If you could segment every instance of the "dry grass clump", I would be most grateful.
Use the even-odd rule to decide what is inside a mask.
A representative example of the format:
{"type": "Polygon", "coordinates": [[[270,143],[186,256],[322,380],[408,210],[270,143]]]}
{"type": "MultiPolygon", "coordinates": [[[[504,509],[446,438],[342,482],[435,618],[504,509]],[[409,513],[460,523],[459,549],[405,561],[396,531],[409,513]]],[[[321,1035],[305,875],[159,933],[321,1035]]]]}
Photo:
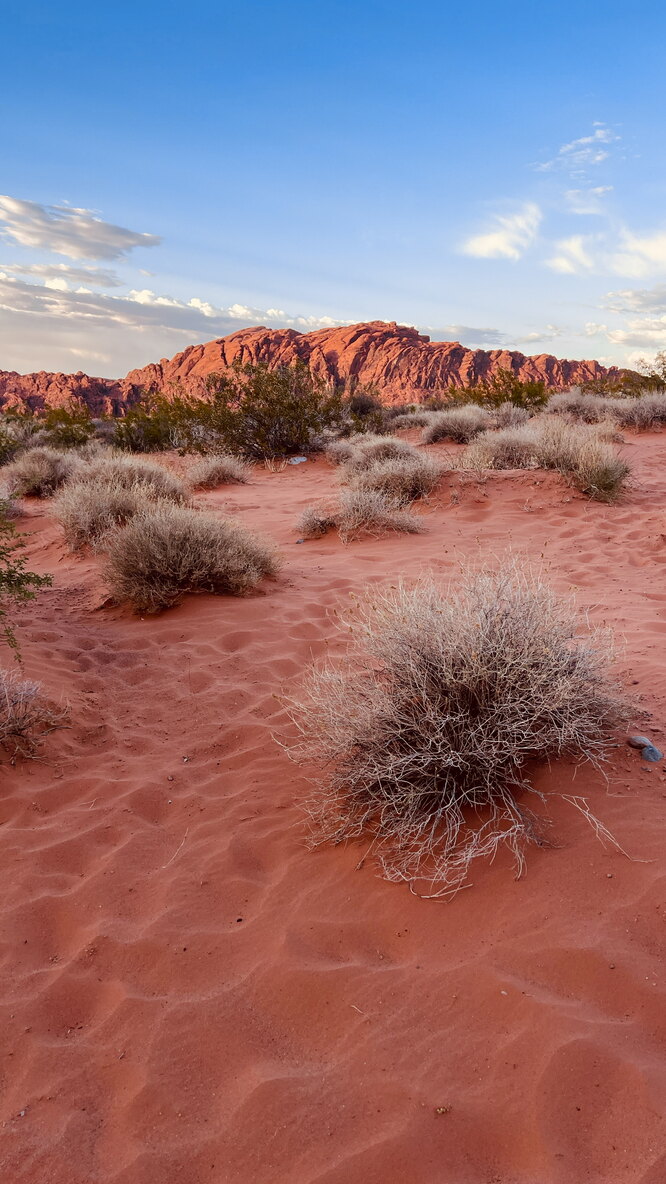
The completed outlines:
{"type": "MultiPolygon", "coordinates": [[[[360,608],[351,623],[351,649],[341,666],[328,662],[311,670],[302,698],[289,704],[300,737],[291,754],[309,763],[315,758],[333,771],[308,805],[318,840],[338,842],[366,837],[386,879],[431,885],[427,895],[452,895],[465,883],[473,859],[494,856],[503,845],[513,853],[518,874],[523,870],[527,844],[544,842],[536,816],[519,798],[527,790],[545,797],[528,782],[526,763],[567,756],[599,765],[606,757],[612,730],[628,717],[625,698],[609,674],[610,640],[606,632],[581,632],[570,602],[559,603],[542,580],[512,564],[490,574],[465,573],[444,594],[433,581],[378,592],[360,608]]],[[[590,818],[588,804],[577,798],[575,802],[590,818]]]]}
{"type": "Polygon", "coordinates": [[[598,500],[609,502],[620,496],[630,472],[629,466],[608,442],[608,435],[616,429],[609,429],[607,422],[599,425],[573,424],[555,415],[536,416],[522,428],[484,432],[468,445],[458,463],[461,468],[478,470],[491,469],[523,469],[534,468],[553,469],[561,473],[586,495],[598,500]]]}
{"type": "Polygon", "coordinates": [[[148,496],[178,503],[186,502],[188,495],[185,485],[179,477],[158,463],[121,455],[102,455],[101,459],[94,459],[76,474],[77,482],[96,484],[108,484],[118,488],[135,489],[144,488],[148,496]]]}
{"type": "Polygon", "coordinates": [[[425,409],[421,411],[404,412],[391,418],[390,423],[391,430],[425,427],[429,424],[437,413],[425,409]]]}
{"type": "Polygon", "coordinates": [[[66,542],[73,551],[100,544],[109,531],[125,524],[150,503],[149,486],[139,483],[129,486],[114,480],[107,480],[97,483],[75,480],[64,486],[54,501],[53,511],[62,526],[66,542]]]}
{"type": "Polygon", "coordinates": [[[492,417],[494,424],[498,429],[513,428],[521,427],[529,422],[531,416],[529,411],[525,408],[517,406],[509,401],[500,404],[493,412],[492,417]]]}
{"type": "Polygon", "coordinates": [[[457,408],[453,408],[438,412],[431,418],[422,435],[422,441],[426,444],[432,444],[444,439],[450,439],[459,443],[467,443],[485,429],[491,426],[491,422],[488,412],[480,406],[473,404],[468,404],[457,408]]]}
{"type": "Polygon", "coordinates": [[[228,454],[220,454],[203,458],[193,465],[188,473],[188,479],[190,486],[194,489],[212,489],[224,484],[235,483],[248,483],[252,469],[250,465],[239,458],[228,454]]]}
{"type": "Polygon", "coordinates": [[[127,525],[110,534],[108,541],[107,577],[113,596],[119,601],[129,601],[137,611],[156,612],[173,605],[184,593],[200,591],[240,595],[255,587],[264,576],[276,574],[278,562],[275,552],[268,544],[239,525],[183,506],[162,502],[140,511],[127,525]]]}
{"type": "Polygon", "coordinates": [[[323,537],[329,530],[337,529],[344,544],[361,534],[376,535],[389,532],[420,533],[423,529],[422,522],[401,503],[381,493],[369,490],[349,490],[342,493],[337,506],[332,508],[309,506],[303,512],[298,523],[298,529],[303,538],[312,539],[323,537]]]}
{"type": "Polygon", "coordinates": [[[540,456],[539,443],[535,433],[526,428],[517,427],[496,431],[489,431],[481,433],[468,445],[462,458],[465,468],[481,470],[486,469],[525,469],[538,467],[540,456]]]}
{"type": "Polygon", "coordinates": [[[567,392],[558,392],[550,397],[547,407],[548,412],[564,416],[569,419],[596,425],[606,420],[615,421],[619,426],[639,430],[648,430],[666,426],[666,393],[650,392],[635,397],[612,397],[589,394],[583,394],[577,387],[567,392]]]}
{"type": "Polygon", "coordinates": [[[35,447],[26,451],[5,467],[2,477],[9,495],[22,496],[50,497],[81,468],[81,463],[76,456],[48,447],[35,447]]]}
{"type": "Polygon", "coordinates": [[[40,684],[23,678],[13,671],[0,670],[0,745],[13,758],[19,755],[26,757],[34,756],[43,738],[57,728],[62,726],[67,713],[64,709],[55,710],[43,697],[40,684]]]}
{"type": "Polygon", "coordinates": [[[355,490],[378,492],[402,504],[427,496],[436,487],[442,476],[443,468],[434,458],[412,449],[410,453],[376,463],[367,468],[356,469],[355,466],[345,466],[341,477],[355,490]]]}

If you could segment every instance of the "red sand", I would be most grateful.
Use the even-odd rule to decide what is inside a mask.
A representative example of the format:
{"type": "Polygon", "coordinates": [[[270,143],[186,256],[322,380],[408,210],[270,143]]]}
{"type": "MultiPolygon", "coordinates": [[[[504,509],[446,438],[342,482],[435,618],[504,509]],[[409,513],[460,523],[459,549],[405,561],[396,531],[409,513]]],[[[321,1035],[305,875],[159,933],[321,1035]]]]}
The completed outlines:
{"type": "Polygon", "coordinates": [[[298,807],[308,784],[271,737],[287,725],[276,695],[296,684],[307,662],[339,641],[329,614],[370,583],[427,570],[446,578],[460,557],[516,551],[544,560],[558,589],[574,589],[594,622],[610,622],[627,645],[621,671],[653,716],[636,724],[665,748],[666,528],[666,435],[628,440],[635,485],[621,505],[608,507],[583,500],[551,474],[496,474],[486,481],[450,479],[425,513],[430,531],[420,537],[391,536],[342,546],[337,537],[295,546],[294,522],[302,507],[334,487],[334,473],[323,459],[204,496],[202,500],[273,537],[286,557],[283,572],[261,595],[245,599],[194,597],[156,619],[104,607],[98,561],[68,556],[47,506],[31,502],[19,526],[31,534],[28,553],[34,569],[54,572],[54,586],[21,612],[19,630],[27,673],[71,703],[71,728],[48,739],[42,761],[3,767],[2,824],[4,879],[0,904],[1,1180],[19,1184],[656,1184],[666,1180],[663,946],[666,771],[622,744],[613,758],[609,790],[596,774],[559,765],[539,774],[540,786],[589,795],[595,811],[633,859],[601,846],[581,815],[556,797],[550,810],[559,847],[529,851],[527,876],[516,882],[506,858],[474,870],[474,884],[451,903],[426,902],[356,866],[360,848],[307,850],[298,807]]]}

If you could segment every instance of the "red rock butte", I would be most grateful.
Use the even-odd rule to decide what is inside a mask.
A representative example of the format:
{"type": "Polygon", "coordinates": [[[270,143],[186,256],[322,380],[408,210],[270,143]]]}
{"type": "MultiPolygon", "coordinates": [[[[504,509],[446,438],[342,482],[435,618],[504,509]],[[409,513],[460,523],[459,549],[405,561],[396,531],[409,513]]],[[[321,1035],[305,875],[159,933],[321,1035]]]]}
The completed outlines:
{"type": "Polygon", "coordinates": [[[71,375],[42,372],[26,375],[0,371],[0,406],[28,406],[34,410],[64,405],[74,397],[85,402],[94,414],[122,413],[123,408],[136,402],[144,391],[168,393],[180,387],[194,394],[204,394],[206,376],[229,368],[236,360],[246,363],[265,363],[271,368],[303,362],[314,374],[332,382],[354,381],[377,387],[386,403],[418,402],[451,386],[464,388],[490,378],[500,370],[510,370],[522,380],[543,381],[549,389],[562,389],[589,380],[622,375],[618,368],[606,368],[595,361],[566,361],[547,354],[528,356],[512,350],[471,350],[456,342],[432,341],[412,327],[377,321],[303,333],[291,329],[247,328],[201,345],[190,346],[170,360],[166,359],[129,372],[123,380],[95,378],[79,372],[71,375]]]}

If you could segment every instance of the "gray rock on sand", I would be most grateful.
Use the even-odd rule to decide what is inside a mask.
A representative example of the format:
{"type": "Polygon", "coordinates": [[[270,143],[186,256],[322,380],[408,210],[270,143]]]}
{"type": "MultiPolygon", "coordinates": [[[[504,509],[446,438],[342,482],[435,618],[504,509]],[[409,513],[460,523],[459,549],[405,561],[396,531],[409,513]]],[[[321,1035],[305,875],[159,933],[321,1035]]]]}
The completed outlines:
{"type": "Polygon", "coordinates": [[[656,762],[663,759],[663,754],[647,737],[635,735],[628,737],[628,743],[633,747],[642,749],[642,758],[647,761],[652,762],[656,762]]]}

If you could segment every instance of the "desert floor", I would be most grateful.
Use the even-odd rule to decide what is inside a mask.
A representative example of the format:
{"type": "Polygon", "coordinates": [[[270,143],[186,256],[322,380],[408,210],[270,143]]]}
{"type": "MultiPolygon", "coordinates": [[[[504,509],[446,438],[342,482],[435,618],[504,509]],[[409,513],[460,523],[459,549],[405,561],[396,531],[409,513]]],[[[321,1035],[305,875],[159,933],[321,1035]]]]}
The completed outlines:
{"type": "Polygon", "coordinates": [[[278,696],[295,688],[310,659],[345,648],[333,614],[371,584],[429,571],[446,581],[462,558],[489,560],[509,549],[542,562],[561,593],[573,590],[594,623],[611,623],[622,646],[620,673],[649,716],[636,716],[636,727],[666,747],[666,435],[627,436],[624,451],[635,470],[631,490],[617,506],[588,502],[549,473],[449,476],[423,513],[428,533],[342,543],[335,537],[297,545],[294,523],[302,507],[335,489],[335,471],[322,458],[200,496],[200,502],[273,538],[285,558],[281,574],[248,599],[196,596],[158,617],[142,619],[106,603],[98,559],[68,555],[47,503],[24,502],[30,567],[54,574],[54,585],[16,615],[26,672],[71,708],[71,727],[48,738],[41,760],[3,766],[0,805],[3,879],[0,900],[0,1178],[8,1184],[627,1184],[662,1184],[666,1180],[664,936],[666,913],[666,765],[649,765],[618,736],[606,783],[597,773],[563,764],[536,772],[539,787],[584,795],[628,855],[601,844],[580,812],[556,796],[549,807],[555,847],[530,849],[526,876],[516,882],[508,858],[474,870],[473,884],[450,903],[427,901],[379,879],[370,861],[357,868],[364,847],[308,849],[301,806],[313,772],[291,764],[275,740],[291,731],[278,696]]]}

